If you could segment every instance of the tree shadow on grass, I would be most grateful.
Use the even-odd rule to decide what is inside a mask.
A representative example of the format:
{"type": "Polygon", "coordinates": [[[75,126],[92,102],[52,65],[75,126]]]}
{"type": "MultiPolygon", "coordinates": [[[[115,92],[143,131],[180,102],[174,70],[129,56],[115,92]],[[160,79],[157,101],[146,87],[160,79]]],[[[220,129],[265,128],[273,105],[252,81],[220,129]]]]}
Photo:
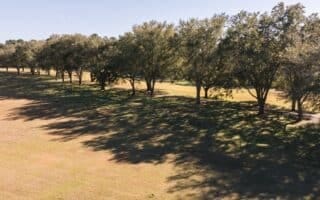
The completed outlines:
{"type": "Polygon", "coordinates": [[[12,111],[11,119],[20,118],[27,120],[42,118],[46,119],[65,118],[71,118],[66,121],[57,121],[43,126],[53,135],[58,136],[58,141],[68,141],[86,135],[91,135],[90,139],[83,141],[83,145],[96,151],[107,151],[112,153],[114,161],[136,164],[141,163],[148,163],[157,164],[165,162],[172,162],[176,167],[176,174],[168,178],[168,183],[173,186],[167,191],[176,194],[184,194],[193,199],[209,199],[227,197],[247,199],[251,198],[268,199],[277,197],[285,199],[317,198],[320,194],[320,187],[319,156],[320,142],[319,129],[315,127],[306,127],[302,129],[295,129],[285,132],[284,125],[293,121],[275,111],[270,110],[267,116],[262,118],[255,115],[255,108],[251,102],[236,103],[220,101],[209,101],[206,105],[198,106],[194,105],[194,99],[176,96],[151,98],[140,95],[133,97],[128,97],[128,91],[111,89],[105,92],[86,86],[71,89],[46,78],[33,78],[27,77],[5,76],[0,73],[0,98],[28,98],[36,101],[27,105],[12,111]]]}

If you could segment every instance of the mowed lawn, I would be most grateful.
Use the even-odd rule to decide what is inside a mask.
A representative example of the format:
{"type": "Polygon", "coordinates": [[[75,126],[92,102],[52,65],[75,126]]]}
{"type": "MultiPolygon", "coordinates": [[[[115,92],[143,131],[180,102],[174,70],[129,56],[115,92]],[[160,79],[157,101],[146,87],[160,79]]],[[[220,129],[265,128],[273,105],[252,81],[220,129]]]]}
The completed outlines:
{"type": "Polygon", "coordinates": [[[317,199],[320,195],[320,129],[315,125],[297,128],[287,127],[294,122],[279,107],[289,107],[276,91],[272,91],[266,117],[256,117],[256,105],[244,91],[234,92],[233,99],[204,101],[199,107],[194,104],[194,87],[161,83],[155,86],[159,89],[156,97],[146,97],[141,90],[136,97],[131,97],[129,88],[124,84],[102,91],[93,85],[76,86],[68,84],[64,85],[50,77],[33,77],[29,75],[17,76],[12,73],[0,72],[0,199],[181,199],[248,199],[252,198],[267,199],[273,198],[286,199],[317,199]]]}

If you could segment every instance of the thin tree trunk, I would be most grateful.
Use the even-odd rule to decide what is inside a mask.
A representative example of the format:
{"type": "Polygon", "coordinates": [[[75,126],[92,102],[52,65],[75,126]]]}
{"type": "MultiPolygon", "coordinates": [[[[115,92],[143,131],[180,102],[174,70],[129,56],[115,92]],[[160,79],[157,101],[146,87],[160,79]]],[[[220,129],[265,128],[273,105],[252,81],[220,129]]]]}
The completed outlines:
{"type": "Polygon", "coordinates": [[[101,81],[103,82],[100,82],[100,88],[103,92],[105,89],[105,85],[106,85],[105,81],[101,81]]]}
{"type": "Polygon", "coordinates": [[[293,112],[296,111],[296,101],[297,100],[293,99],[292,100],[291,112],[292,110],[293,112]]]}
{"type": "Polygon", "coordinates": [[[58,80],[59,72],[56,68],[56,71],[55,80],[58,80]]]}
{"type": "Polygon", "coordinates": [[[9,67],[6,67],[6,71],[8,72],[9,71],[9,67]]]}
{"type": "Polygon", "coordinates": [[[47,75],[50,76],[51,74],[50,73],[50,69],[47,70],[47,75]]]}
{"type": "Polygon", "coordinates": [[[134,77],[129,80],[132,90],[131,96],[134,96],[136,92],[135,87],[135,78],[134,77]]]}
{"type": "Polygon", "coordinates": [[[20,67],[17,67],[17,74],[20,75],[20,67]]]}
{"type": "Polygon", "coordinates": [[[41,72],[40,68],[38,66],[37,71],[37,75],[40,76],[41,72]]]}
{"type": "Polygon", "coordinates": [[[204,94],[205,92],[204,98],[208,99],[208,92],[210,88],[208,87],[204,87],[204,94]]]}
{"type": "Polygon", "coordinates": [[[196,83],[196,104],[200,104],[200,100],[201,96],[200,98],[201,88],[201,84],[200,80],[197,80],[196,83]]]}
{"type": "Polygon", "coordinates": [[[298,121],[301,121],[303,118],[303,108],[301,100],[297,100],[298,112],[298,121]]]}
{"type": "Polygon", "coordinates": [[[69,83],[72,83],[72,71],[67,71],[68,73],[69,79],[69,83]]]}
{"type": "Polygon", "coordinates": [[[148,79],[146,82],[147,88],[148,93],[151,89],[151,84],[148,79]]]}
{"type": "Polygon", "coordinates": [[[62,81],[64,84],[64,74],[65,74],[64,70],[61,70],[61,75],[62,81]]]}
{"type": "Polygon", "coordinates": [[[151,84],[151,80],[147,79],[145,79],[147,88],[147,93],[150,94],[151,92],[151,88],[152,88],[151,84]]]}
{"type": "Polygon", "coordinates": [[[265,112],[265,101],[262,99],[258,99],[258,104],[259,108],[258,115],[263,115],[265,112]]]}
{"type": "Polygon", "coordinates": [[[22,72],[24,72],[24,67],[22,67],[22,72]]]}
{"type": "Polygon", "coordinates": [[[31,66],[30,71],[33,76],[35,73],[35,71],[33,67],[32,68],[31,66]]]}
{"type": "Polygon", "coordinates": [[[150,95],[153,96],[154,94],[154,90],[156,82],[156,81],[154,78],[151,82],[151,88],[150,95]]]}
{"type": "Polygon", "coordinates": [[[93,72],[90,72],[90,81],[93,82],[95,81],[95,78],[93,72]]]}
{"type": "Polygon", "coordinates": [[[83,84],[82,83],[82,80],[83,72],[82,68],[80,66],[78,74],[79,78],[79,85],[83,84]]]}

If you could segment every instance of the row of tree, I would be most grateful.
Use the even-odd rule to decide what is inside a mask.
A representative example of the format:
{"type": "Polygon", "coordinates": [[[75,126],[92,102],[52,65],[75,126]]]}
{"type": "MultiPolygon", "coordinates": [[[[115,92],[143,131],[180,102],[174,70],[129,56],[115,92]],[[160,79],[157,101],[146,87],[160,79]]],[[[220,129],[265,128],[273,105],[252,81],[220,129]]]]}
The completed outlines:
{"type": "Polygon", "coordinates": [[[96,34],[85,36],[80,34],[66,35],[53,35],[45,41],[37,41],[9,40],[0,45],[0,66],[5,67],[16,67],[18,74],[26,67],[30,68],[32,75],[41,69],[46,70],[50,73],[50,69],[55,69],[57,78],[61,77],[63,82],[65,73],[67,73],[72,83],[72,73],[76,72],[79,78],[79,84],[82,84],[82,75],[84,70],[90,72],[92,81],[97,81],[100,85],[102,90],[109,84],[120,78],[129,80],[132,88],[132,95],[135,94],[135,80],[145,80],[148,94],[153,95],[157,80],[189,80],[196,86],[196,103],[200,104],[200,92],[203,87],[206,97],[208,97],[208,91],[213,88],[221,88],[228,89],[236,87],[246,88],[251,95],[256,98],[259,108],[259,114],[264,114],[265,105],[270,89],[275,86],[281,89],[292,101],[294,111],[297,106],[300,120],[303,113],[302,104],[309,99],[317,99],[320,88],[320,18],[315,14],[306,17],[303,5],[299,4],[287,6],[280,2],[270,13],[251,13],[243,11],[232,17],[222,14],[204,19],[192,19],[180,22],[178,26],[164,22],[151,21],[133,27],[132,31],[115,38],[101,37],[96,34]]]}

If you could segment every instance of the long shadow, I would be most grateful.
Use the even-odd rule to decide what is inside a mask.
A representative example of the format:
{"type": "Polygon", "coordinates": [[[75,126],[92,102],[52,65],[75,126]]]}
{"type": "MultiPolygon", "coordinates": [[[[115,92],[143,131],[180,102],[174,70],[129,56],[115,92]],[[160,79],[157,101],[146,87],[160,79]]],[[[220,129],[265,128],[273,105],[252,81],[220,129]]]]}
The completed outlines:
{"type": "Polygon", "coordinates": [[[306,127],[302,129],[293,129],[289,132],[285,132],[284,125],[293,121],[282,115],[273,107],[265,117],[256,117],[254,104],[250,102],[237,103],[221,101],[210,101],[205,105],[195,106],[192,98],[173,96],[150,98],[140,94],[135,97],[128,96],[128,91],[112,89],[102,92],[95,88],[86,86],[69,88],[48,78],[38,77],[21,77],[0,73],[0,98],[25,98],[34,100],[32,103],[12,111],[11,119],[20,118],[31,120],[40,118],[51,119],[62,117],[72,117],[67,121],[58,121],[43,126],[53,135],[58,136],[58,141],[67,141],[86,135],[91,135],[90,139],[84,140],[83,145],[95,151],[107,151],[113,154],[113,160],[117,162],[135,163],[150,163],[157,164],[165,162],[172,162],[176,167],[176,174],[168,178],[168,182],[174,185],[167,192],[174,193],[186,192],[189,198],[196,199],[210,199],[226,197],[246,199],[250,198],[267,199],[273,198],[290,199],[300,199],[304,198],[315,199],[320,195],[320,163],[319,159],[320,147],[320,139],[319,128],[313,127],[306,127]]]}

